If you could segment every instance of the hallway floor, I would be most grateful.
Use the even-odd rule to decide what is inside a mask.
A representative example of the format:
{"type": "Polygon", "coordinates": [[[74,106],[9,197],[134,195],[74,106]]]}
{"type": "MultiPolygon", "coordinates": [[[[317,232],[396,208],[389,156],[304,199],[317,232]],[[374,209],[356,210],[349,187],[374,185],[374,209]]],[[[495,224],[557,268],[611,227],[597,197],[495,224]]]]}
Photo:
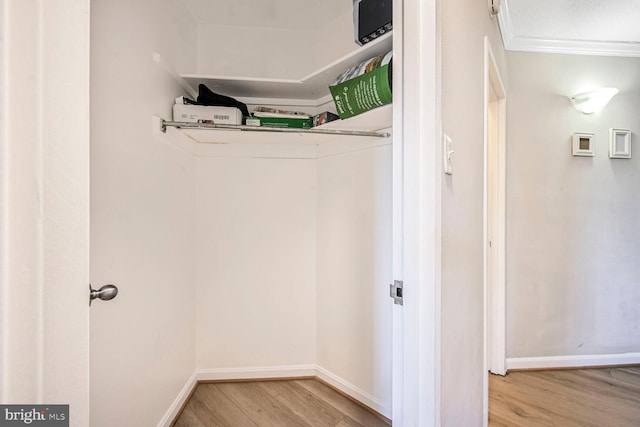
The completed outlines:
{"type": "Polygon", "coordinates": [[[504,377],[490,374],[489,385],[489,427],[530,427],[538,426],[621,427],[640,426],[640,367],[614,368],[512,372],[504,377]]]}

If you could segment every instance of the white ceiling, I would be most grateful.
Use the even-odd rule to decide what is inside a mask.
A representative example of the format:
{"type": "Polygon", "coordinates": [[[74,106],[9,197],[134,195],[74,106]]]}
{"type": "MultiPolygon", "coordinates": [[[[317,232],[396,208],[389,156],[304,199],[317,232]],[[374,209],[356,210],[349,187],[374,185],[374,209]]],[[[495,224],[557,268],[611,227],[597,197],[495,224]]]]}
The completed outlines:
{"type": "Polygon", "coordinates": [[[341,13],[352,8],[352,2],[348,0],[324,0],[320,1],[314,0],[182,0],[197,24],[211,24],[218,25],[289,29],[307,29],[312,30],[320,27],[334,19],[341,13]]]}
{"type": "Polygon", "coordinates": [[[503,0],[498,18],[505,47],[510,50],[628,56],[640,56],[640,0],[503,0]]]}

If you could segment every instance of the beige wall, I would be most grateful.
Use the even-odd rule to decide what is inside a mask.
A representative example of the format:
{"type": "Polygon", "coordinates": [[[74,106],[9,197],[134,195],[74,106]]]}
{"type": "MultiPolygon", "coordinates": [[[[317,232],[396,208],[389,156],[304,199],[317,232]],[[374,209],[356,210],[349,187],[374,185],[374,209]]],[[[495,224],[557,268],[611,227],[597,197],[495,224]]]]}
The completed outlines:
{"type": "Polygon", "coordinates": [[[486,1],[452,0],[441,2],[442,72],[442,120],[443,132],[452,138],[454,151],[453,160],[453,176],[444,176],[442,185],[442,426],[482,426],[483,384],[483,261],[484,97],[484,37],[488,36],[505,84],[507,79],[504,53],[496,19],[490,19],[486,1]]]}
{"type": "Polygon", "coordinates": [[[640,59],[509,52],[508,56],[510,76],[510,89],[508,102],[507,215],[508,256],[507,263],[507,356],[512,357],[598,355],[640,351],[640,316],[637,309],[640,298],[637,282],[639,277],[640,229],[637,218],[640,205],[638,194],[640,155],[632,142],[633,159],[608,159],[608,133],[610,128],[631,129],[634,141],[640,131],[640,92],[639,87],[640,59]],[[605,109],[592,115],[584,115],[575,110],[567,97],[590,87],[614,86],[621,90],[605,109]],[[572,157],[571,138],[574,132],[594,133],[595,157],[572,157]]]}

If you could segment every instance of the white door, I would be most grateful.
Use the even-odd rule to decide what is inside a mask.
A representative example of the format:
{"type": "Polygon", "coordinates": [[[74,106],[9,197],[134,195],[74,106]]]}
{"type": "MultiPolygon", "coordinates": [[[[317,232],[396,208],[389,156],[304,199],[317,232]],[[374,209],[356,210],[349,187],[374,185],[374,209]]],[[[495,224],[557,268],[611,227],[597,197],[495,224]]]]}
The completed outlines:
{"type": "Polygon", "coordinates": [[[34,0],[0,0],[0,52],[2,59],[0,69],[0,221],[0,340],[0,402],[19,404],[70,404],[70,426],[87,426],[89,422],[89,179],[89,0],[38,1],[34,0]]]}

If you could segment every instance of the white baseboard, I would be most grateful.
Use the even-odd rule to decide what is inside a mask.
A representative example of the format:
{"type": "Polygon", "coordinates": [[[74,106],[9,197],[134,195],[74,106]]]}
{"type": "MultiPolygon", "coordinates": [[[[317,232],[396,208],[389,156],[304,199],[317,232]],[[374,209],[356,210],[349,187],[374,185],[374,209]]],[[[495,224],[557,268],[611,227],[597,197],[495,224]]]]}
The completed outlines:
{"type": "Polygon", "coordinates": [[[233,368],[198,369],[189,379],[167,412],[158,425],[158,427],[169,427],[199,381],[234,380],[281,378],[316,377],[324,381],[341,392],[353,398],[388,418],[392,415],[390,405],[386,405],[378,399],[327,370],[315,365],[295,365],[293,366],[259,367],[233,368]]]}
{"type": "Polygon", "coordinates": [[[296,365],[292,366],[260,367],[229,368],[209,369],[200,369],[196,370],[196,374],[197,381],[228,380],[257,379],[300,377],[316,376],[316,369],[315,365],[296,365]]]}
{"type": "Polygon", "coordinates": [[[546,369],[559,368],[575,368],[586,367],[609,366],[623,365],[640,364],[640,353],[623,353],[619,354],[584,355],[562,356],[536,357],[519,357],[506,359],[506,370],[546,369]]]}
{"type": "Polygon", "coordinates": [[[390,406],[386,405],[378,399],[366,392],[325,369],[318,366],[316,368],[316,376],[337,389],[386,417],[391,419],[391,410],[390,406]]]}
{"type": "Polygon", "coordinates": [[[196,387],[197,383],[196,374],[194,373],[187,381],[170,407],[161,420],[158,424],[158,427],[169,427],[174,420],[178,413],[189,397],[192,391],[196,387]]]}

